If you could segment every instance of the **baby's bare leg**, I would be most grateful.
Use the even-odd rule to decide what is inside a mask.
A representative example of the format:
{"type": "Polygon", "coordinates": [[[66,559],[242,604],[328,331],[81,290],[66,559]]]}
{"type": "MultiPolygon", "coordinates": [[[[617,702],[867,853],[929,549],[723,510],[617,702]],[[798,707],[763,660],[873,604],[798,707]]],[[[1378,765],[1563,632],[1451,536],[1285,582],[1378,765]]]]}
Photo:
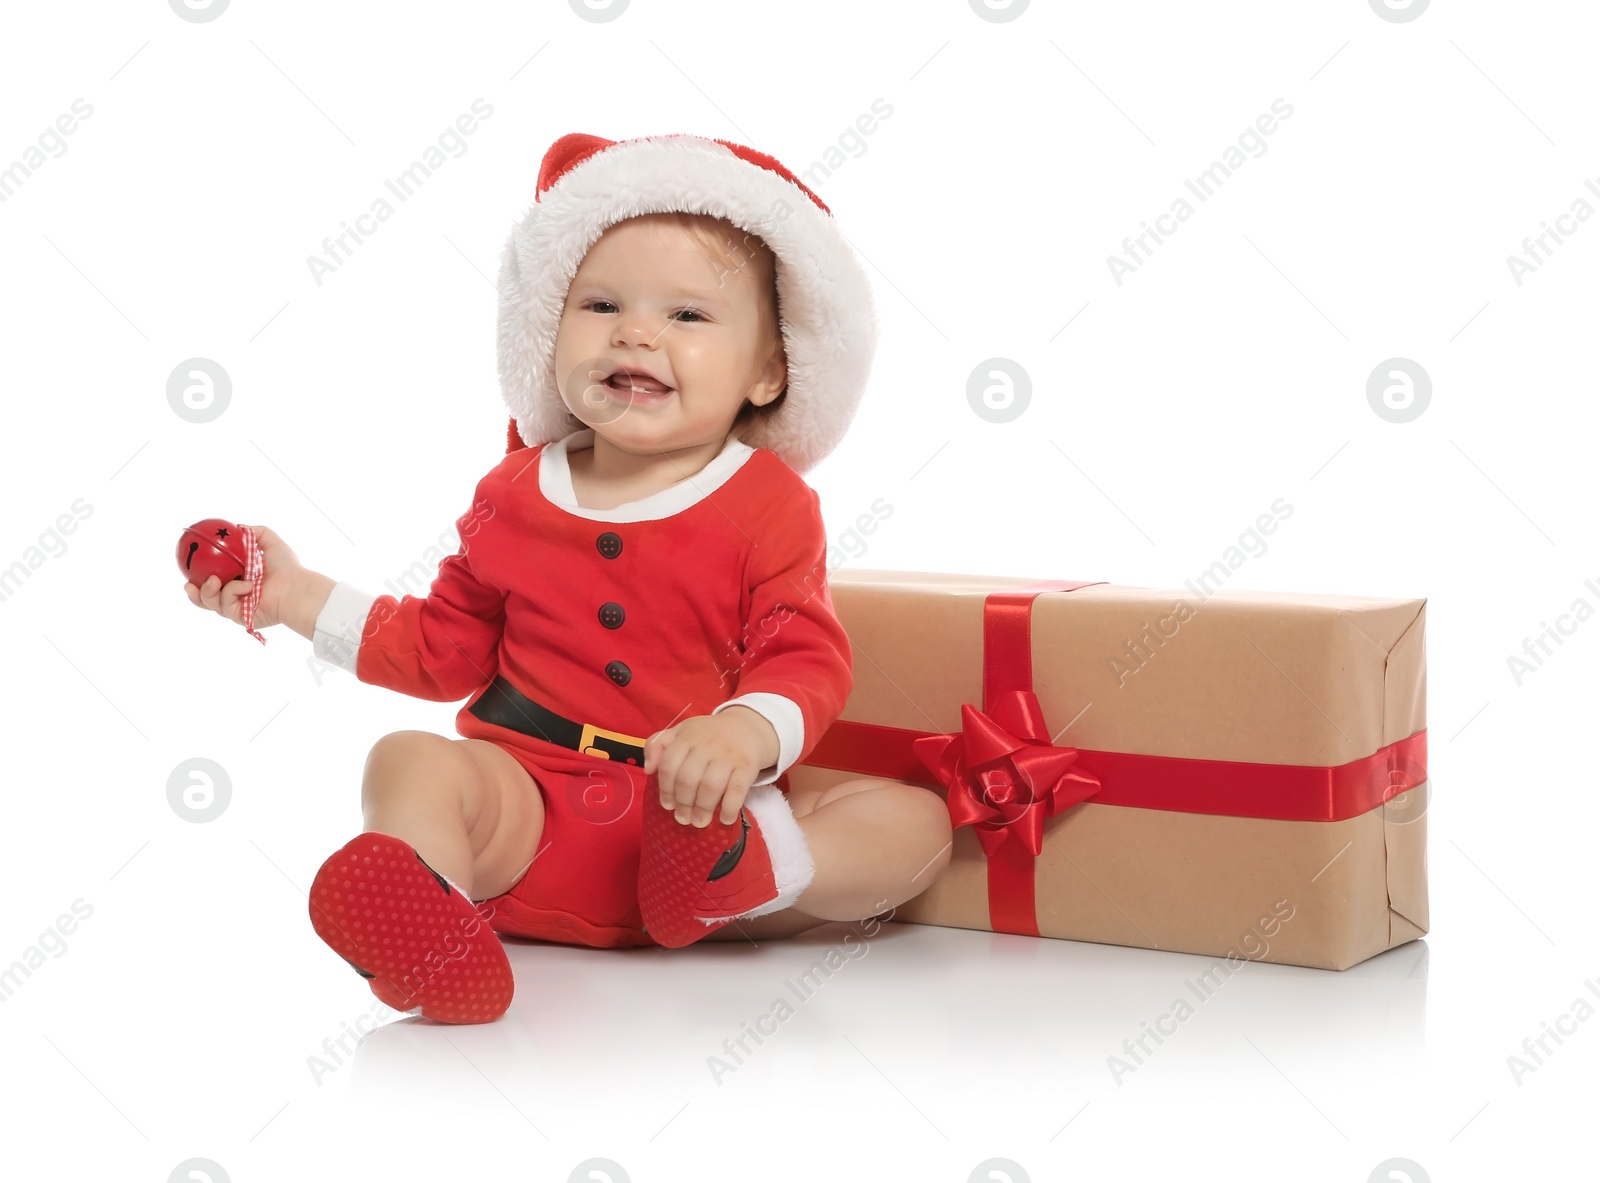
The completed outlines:
{"type": "Polygon", "coordinates": [[[748,920],[734,920],[705,936],[702,941],[729,941],[744,940],[752,942],[786,938],[828,923],[826,920],[800,912],[797,907],[791,907],[748,920]]]}
{"type": "Polygon", "coordinates": [[[500,747],[482,740],[453,740],[423,731],[403,731],[384,736],[373,746],[365,766],[362,795],[365,830],[394,835],[412,846],[429,866],[458,885],[475,902],[507,891],[532,863],[543,827],[545,809],[537,784],[517,760],[500,747]]]}
{"type": "Polygon", "coordinates": [[[816,865],[814,880],[795,902],[794,910],[829,920],[852,921],[873,917],[914,897],[929,887],[948,863],[953,849],[949,812],[942,797],[922,786],[877,778],[844,781],[820,793],[808,809],[792,794],[790,799],[816,865]]]}

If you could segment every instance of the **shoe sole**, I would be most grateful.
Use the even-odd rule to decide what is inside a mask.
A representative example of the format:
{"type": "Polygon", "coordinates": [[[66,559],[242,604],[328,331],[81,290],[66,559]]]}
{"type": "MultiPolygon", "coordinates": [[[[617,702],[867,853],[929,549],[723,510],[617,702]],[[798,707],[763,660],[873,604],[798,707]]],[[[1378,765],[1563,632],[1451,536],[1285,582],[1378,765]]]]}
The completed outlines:
{"type": "Polygon", "coordinates": [[[514,992],[514,980],[504,948],[477,910],[424,862],[411,846],[391,836],[369,831],[348,843],[324,863],[313,881],[307,905],[317,935],[368,980],[374,994],[396,1010],[421,1007],[423,1016],[440,1022],[462,1024],[493,1022],[507,1011],[514,992]]]}

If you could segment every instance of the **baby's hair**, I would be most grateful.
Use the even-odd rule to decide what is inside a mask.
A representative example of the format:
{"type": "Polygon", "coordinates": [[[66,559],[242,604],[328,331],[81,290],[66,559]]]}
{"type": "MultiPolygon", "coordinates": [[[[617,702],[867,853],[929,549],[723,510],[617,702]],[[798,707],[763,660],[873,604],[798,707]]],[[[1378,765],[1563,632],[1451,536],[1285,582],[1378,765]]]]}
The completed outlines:
{"type": "MultiPolygon", "coordinates": [[[[776,279],[776,259],[770,248],[762,238],[735,225],[728,220],[710,215],[673,211],[667,216],[698,241],[719,271],[749,270],[762,296],[758,306],[758,330],[761,347],[758,353],[758,365],[765,363],[771,348],[783,349],[776,279]]],[[[730,434],[740,436],[743,429],[767,416],[775,414],[787,397],[786,390],[761,407],[746,401],[731,426],[730,434]]]]}

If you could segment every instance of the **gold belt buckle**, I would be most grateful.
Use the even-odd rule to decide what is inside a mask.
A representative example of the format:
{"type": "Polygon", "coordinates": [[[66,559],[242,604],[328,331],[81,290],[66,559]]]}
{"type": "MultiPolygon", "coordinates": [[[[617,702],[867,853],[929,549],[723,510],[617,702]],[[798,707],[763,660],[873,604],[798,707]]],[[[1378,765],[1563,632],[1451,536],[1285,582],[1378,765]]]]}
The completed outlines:
{"type": "Polygon", "coordinates": [[[585,723],[582,728],[580,739],[580,752],[604,759],[611,759],[611,754],[593,745],[595,737],[603,737],[642,748],[645,743],[644,739],[622,733],[599,728],[592,724],[585,723]]]}

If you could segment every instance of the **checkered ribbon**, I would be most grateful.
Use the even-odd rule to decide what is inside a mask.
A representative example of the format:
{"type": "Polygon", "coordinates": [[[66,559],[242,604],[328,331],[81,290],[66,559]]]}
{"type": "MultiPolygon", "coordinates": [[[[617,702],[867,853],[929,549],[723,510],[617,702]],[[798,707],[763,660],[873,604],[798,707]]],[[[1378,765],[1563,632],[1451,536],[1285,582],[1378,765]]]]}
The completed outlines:
{"type": "Polygon", "coordinates": [[[262,551],[250,526],[240,526],[246,557],[245,575],[253,587],[241,602],[242,619],[244,626],[250,634],[262,643],[266,644],[266,637],[253,627],[255,614],[260,601],[264,576],[264,560],[262,551]]]}

